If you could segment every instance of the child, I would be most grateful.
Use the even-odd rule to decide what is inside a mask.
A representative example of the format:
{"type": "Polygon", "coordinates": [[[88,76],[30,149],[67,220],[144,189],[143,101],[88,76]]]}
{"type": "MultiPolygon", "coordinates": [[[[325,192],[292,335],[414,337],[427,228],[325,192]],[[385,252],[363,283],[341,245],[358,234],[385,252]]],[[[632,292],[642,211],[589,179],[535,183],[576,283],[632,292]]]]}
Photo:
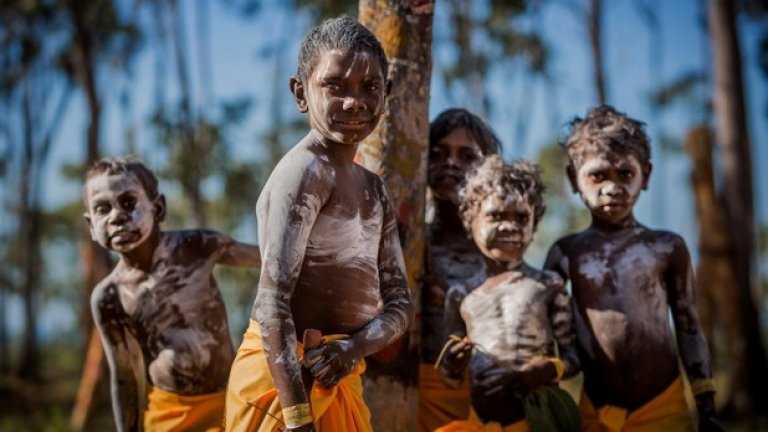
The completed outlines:
{"type": "Polygon", "coordinates": [[[437,430],[446,431],[502,430],[507,431],[527,430],[522,397],[539,386],[552,384],[577,372],[578,364],[574,343],[570,299],[559,276],[552,272],[535,270],[523,261],[523,254],[532,240],[535,229],[545,210],[542,196],[544,188],[536,167],[528,162],[503,163],[499,156],[488,156],[470,177],[460,192],[460,212],[464,225],[485,257],[485,272],[477,278],[451,287],[446,298],[446,324],[448,332],[459,341],[448,350],[439,364],[441,375],[449,386],[462,381],[468,361],[472,410],[469,420],[454,422],[437,430]],[[555,341],[561,358],[555,358],[555,341]]]}
{"type": "Polygon", "coordinates": [[[362,399],[361,374],[365,367],[363,358],[384,348],[406,332],[413,314],[398,236],[396,217],[381,179],[353,162],[358,144],[373,131],[382,113],[387,86],[387,59],[376,37],[356,21],[346,16],[325,21],[311,30],[303,40],[299,55],[298,75],[289,81],[299,111],[309,113],[311,131],[279,161],[257,201],[258,231],[264,264],[252,313],[252,319],[232,369],[228,387],[226,429],[272,431],[284,428],[300,431],[371,431],[370,414],[362,399]],[[323,334],[345,334],[345,339],[333,341],[329,337],[317,348],[308,350],[302,358],[303,347],[299,342],[307,330],[317,329],[323,334]]]}
{"type": "Polygon", "coordinates": [[[141,161],[130,158],[105,158],[95,163],[86,173],[84,185],[85,216],[92,238],[102,246],[119,254],[120,259],[113,271],[94,290],[91,298],[94,321],[101,335],[110,369],[113,409],[118,431],[139,431],[141,424],[148,431],[214,430],[222,425],[224,404],[224,387],[234,355],[223,301],[212,273],[214,264],[260,267],[258,247],[237,242],[223,234],[211,230],[161,231],[159,225],[165,214],[165,199],[158,191],[158,180],[141,161]],[[142,418],[141,407],[145,405],[144,378],[151,384],[147,409],[142,418]]]}
{"type": "Polygon", "coordinates": [[[584,374],[584,392],[579,406],[586,430],[641,430],[686,431],[694,429],[686,403],[678,363],[678,352],[692,387],[698,409],[700,430],[719,430],[715,422],[710,360],[706,342],[697,316],[693,275],[689,253],[682,238],[670,232],[651,230],[637,222],[633,215],[633,208],[642,190],[646,190],[651,172],[650,145],[643,124],[608,106],[600,106],[589,111],[586,119],[575,118],[565,144],[570,161],[566,171],[574,192],[578,191],[592,215],[592,223],[586,230],[560,239],[550,249],[545,266],[571,281],[577,332],[577,343],[584,374]],[[670,329],[669,311],[674,321],[675,333],[670,329]]]}
{"type": "Polygon", "coordinates": [[[434,220],[429,224],[427,232],[426,269],[422,291],[421,328],[421,363],[419,373],[419,407],[418,418],[419,432],[431,432],[436,428],[457,419],[466,419],[469,413],[469,390],[467,385],[454,389],[444,386],[433,366],[444,343],[444,316],[445,294],[449,286],[467,279],[483,270],[483,256],[463,227],[458,210],[458,191],[468,171],[486,155],[500,153],[500,142],[486,123],[477,116],[464,109],[452,108],[443,112],[434,119],[430,126],[428,179],[434,206],[434,220]]]}

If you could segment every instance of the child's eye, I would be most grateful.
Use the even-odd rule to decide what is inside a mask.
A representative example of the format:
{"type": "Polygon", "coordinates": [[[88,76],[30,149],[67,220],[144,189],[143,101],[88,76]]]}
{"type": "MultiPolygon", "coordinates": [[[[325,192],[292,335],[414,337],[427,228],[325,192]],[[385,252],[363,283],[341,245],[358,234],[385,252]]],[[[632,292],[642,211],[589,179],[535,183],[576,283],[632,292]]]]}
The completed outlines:
{"type": "Polygon", "coordinates": [[[632,180],[633,176],[634,178],[634,174],[632,171],[628,170],[624,170],[620,172],[620,178],[623,180],[627,181],[632,180]]]}
{"type": "Polygon", "coordinates": [[[478,159],[479,159],[479,154],[478,156],[475,152],[469,151],[464,151],[462,152],[461,153],[461,157],[464,162],[472,162],[478,159]]]}
{"type": "Polygon", "coordinates": [[[124,209],[129,210],[133,210],[137,202],[136,198],[132,197],[126,197],[121,200],[121,205],[124,209]]]}
{"type": "Polygon", "coordinates": [[[517,221],[522,224],[527,224],[527,223],[529,220],[529,215],[525,214],[521,214],[517,216],[517,221]]]}
{"type": "Polygon", "coordinates": [[[490,220],[494,221],[498,221],[502,220],[502,214],[499,212],[491,212],[487,215],[490,220]]]}
{"type": "Polygon", "coordinates": [[[380,86],[376,84],[369,84],[364,87],[366,91],[373,92],[378,92],[380,88],[380,86]]]}
{"type": "Polygon", "coordinates": [[[589,175],[590,180],[597,183],[602,182],[604,179],[605,181],[605,175],[602,173],[593,173],[589,175]]]}
{"type": "Polygon", "coordinates": [[[109,213],[110,209],[111,208],[107,205],[101,204],[94,207],[94,213],[98,215],[103,215],[109,213]]]}
{"type": "Polygon", "coordinates": [[[326,89],[331,92],[336,92],[340,90],[340,86],[338,84],[332,83],[326,83],[322,86],[326,89]]]}

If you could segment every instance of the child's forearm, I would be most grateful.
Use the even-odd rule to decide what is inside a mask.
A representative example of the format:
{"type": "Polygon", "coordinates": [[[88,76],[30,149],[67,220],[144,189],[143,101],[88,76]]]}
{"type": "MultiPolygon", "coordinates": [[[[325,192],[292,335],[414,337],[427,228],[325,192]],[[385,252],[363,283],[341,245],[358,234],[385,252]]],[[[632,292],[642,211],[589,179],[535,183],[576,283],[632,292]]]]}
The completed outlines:
{"type": "Polygon", "coordinates": [[[351,336],[356,351],[359,357],[364,357],[378,352],[405,334],[414,316],[414,309],[407,288],[403,285],[399,288],[392,288],[385,294],[383,312],[371,321],[360,330],[351,336]]]}
{"type": "Polygon", "coordinates": [[[118,432],[130,432],[140,430],[140,419],[138,403],[139,399],[138,390],[138,386],[130,371],[124,371],[120,372],[112,370],[110,374],[113,415],[118,432]]]}
{"type": "Polygon", "coordinates": [[[258,306],[255,311],[255,318],[259,325],[264,344],[264,350],[268,367],[277,392],[278,399],[284,411],[296,410],[308,404],[308,399],[301,376],[297,348],[296,332],[290,308],[290,298],[285,295],[281,295],[274,290],[261,285],[257,299],[258,306]]]}

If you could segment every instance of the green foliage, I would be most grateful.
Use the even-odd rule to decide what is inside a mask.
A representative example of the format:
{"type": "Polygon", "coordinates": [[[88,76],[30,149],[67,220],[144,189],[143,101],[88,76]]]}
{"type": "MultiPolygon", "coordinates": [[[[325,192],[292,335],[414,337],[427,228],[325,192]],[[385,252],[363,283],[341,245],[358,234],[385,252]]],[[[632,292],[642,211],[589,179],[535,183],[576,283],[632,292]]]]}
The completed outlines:
{"type": "Polygon", "coordinates": [[[700,91],[701,87],[707,84],[707,77],[704,72],[696,70],[691,70],[682,74],[672,81],[658,88],[651,96],[652,104],[660,108],[665,108],[678,101],[683,100],[690,100],[696,96],[695,92],[700,91]]]}
{"type": "Polygon", "coordinates": [[[542,179],[546,187],[545,198],[546,212],[536,231],[534,242],[531,247],[531,255],[542,259],[547,250],[556,240],[565,235],[584,229],[589,224],[589,213],[580,203],[577,195],[573,192],[565,174],[565,168],[569,162],[565,149],[555,141],[542,147],[536,158],[536,162],[542,171],[542,179]]]}
{"type": "Polygon", "coordinates": [[[527,61],[529,70],[538,74],[545,74],[547,69],[549,53],[544,41],[536,30],[523,30],[519,20],[523,13],[529,10],[526,1],[512,1],[492,0],[483,3],[484,7],[478,7],[479,2],[466,2],[462,0],[447,0],[439,5],[447,9],[450,22],[444,28],[450,29],[449,42],[436,39],[436,43],[446,43],[456,50],[455,61],[449,63],[443,62],[435,62],[437,67],[449,90],[455,91],[463,89],[469,91],[472,100],[471,107],[485,117],[490,104],[486,77],[494,70],[501,68],[509,68],[512,61],[522,58],[527,61]],[[486,15],[477,10],[487,11],[486,15]]]}
{"type": "Polygon", "coordinates": [[[524,398],[525,418],[532,432],[577,432],[581,430],[581,421],[578,408],[569,394],[556,386],[543,386],[534,390],[524,398]]]}

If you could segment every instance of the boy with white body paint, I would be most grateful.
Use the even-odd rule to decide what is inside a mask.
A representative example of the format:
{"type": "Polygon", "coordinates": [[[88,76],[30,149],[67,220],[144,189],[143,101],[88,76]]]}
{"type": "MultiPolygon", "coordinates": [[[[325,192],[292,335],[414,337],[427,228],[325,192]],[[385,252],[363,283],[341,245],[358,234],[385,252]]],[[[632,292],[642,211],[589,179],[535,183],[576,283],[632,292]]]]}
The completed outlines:
{"type": "Polygon", "coordinates": [[[447,331],[457,342],[447,349],[439,366],[441,375],[448,386],[462,382],[468,363],[470,378],[470,390],[472,411],[468,420],[453,422],[437,430],[441,432],[498,430],[509,431],[527,431],[523,399],[529,392],[542,385],[552,385],[562,378],[571,376],[578,371],[579,366],[574,344],[570,298],[564,289],[562,279],[554,272],[536,270],[523,261],[523,254],[532,240],[535,229],[544,212],[543,195],[544,187],[535,165],[521,161],[505,164],[498,155],[485,158],[460,191],[460,212],[464,225],[485,257],[485,270],[469,280],[450,288],[446,297],[445,320],[447,331]],[[559,350],[560,358],[555,357],[555,344],[559,350]]]}
{"type": "Polygon", "coordinates": [[[698,411],[698,427],[700,431],[721,430],[715,421],[714,392],[708,348],[697,316],[693,275],[688,249],[681,237],[673,233],[649,229],[637,222],[633,215],[633,208],[642,190],[646,189],[651,171],[650,145],[642,124],[606,105],[589,110],[587,118],[574,120],[565,144],[570,160],[566,173],[574,191],[579,193],[592,215],[592,223],[586,230],[560,239],[550,249],[545,266],[571,281],[579,353],[584,376],[584,391],[579,405],[586,431],[688,431],[694,428],[686,403],[678,360],[678,353],[691,384],[698,411]],[[670,310],[674,323],[675,335],[669,323],[670,310]]]}
{"type": "Polygon", "coordinates": [[[85,215],[93,240],[120,255],[120,260],[110,275],[100,282],[92,294],[92,309],[95,323],[101,335],[109,365],[114,417],[119,431],[158,431],[221,430],[224,410],[224,387],[234,355],[223,301],[212,273],[215,264],[259,267],[261,262],[257,246],[237,242],[226,235],[210,230],[160,231],[159,224],[165,216],[165,199],[157,190],[157,178],[137,159],[105,158],[93,165],[86,174],[84,187],[85,215]],[[146,404],[143,386],[145,379],[150,385],[147,410],[142,413],[140,408],[146,404]]]}
{"type": "Polygon", "coordinates": [[[289,81],[299,111],[309,113],[311,131],[281,159],[270,176],[257,202],[260,245],[265,259],[251,321],[231,372],[227,401],[226,430],[362,431],[371,431],[370,414],[362,398],[361,375],[365,367],[363,358],[382,349],[405,333],[412,319],[413,309],[407,285],[395,214],[381,178],[353,162],[358,144],[373,131],[382,113],[387,87],[387,61],[380,44],[369,30],[347,16],[325,21],[308,32],[300,49],[298,75],[289,81]],[[323,335],[347,335],[323,339],[318,347],[299,343],[307,330],[319,330],[323,335]]]}

